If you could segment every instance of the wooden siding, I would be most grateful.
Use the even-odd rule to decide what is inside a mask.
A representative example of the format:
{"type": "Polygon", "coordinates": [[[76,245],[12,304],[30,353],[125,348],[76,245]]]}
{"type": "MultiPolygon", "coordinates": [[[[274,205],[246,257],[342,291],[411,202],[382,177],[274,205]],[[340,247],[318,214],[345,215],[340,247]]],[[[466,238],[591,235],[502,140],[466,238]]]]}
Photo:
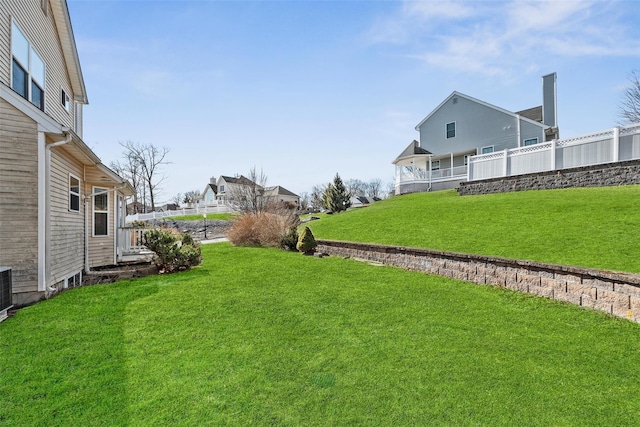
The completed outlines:
{"type": "Polygon", "coordinates": [[[74,103],[71,102],[69,112],[61,105],[61,88],[67,93],[73,102],[74,97],[60,42],[51,10],[46,15],[41,6],[41,0],[1,0],[0,5],[0,81],[10,87],[11,61],[11,21],[14,20],[45,63],[45,112],[51,116],[60,123],[73,129],[82,128],[74,124],[74,103]]]}
{"type": "Polygon", "coordinates": [[[51,149],[50,186],[49,234],[47,238],[49,245],[48,251],[49,255],[48,284],[55,284],[81,271],[84,267],[84,205],[80,199],[80,212],[69,211],[69,173],[80,179],[80,193],[84,194],[86,185],[82,180],[83,167],[67,155],[61,147],[51,149]]]}
{"type": "Polygon", "coordinates": [[[0,98],[0,265],[13,268],[13,292],[37,292],[38,288],[38,166],[38,153],[37,124],[5,101],[0,98]]]}

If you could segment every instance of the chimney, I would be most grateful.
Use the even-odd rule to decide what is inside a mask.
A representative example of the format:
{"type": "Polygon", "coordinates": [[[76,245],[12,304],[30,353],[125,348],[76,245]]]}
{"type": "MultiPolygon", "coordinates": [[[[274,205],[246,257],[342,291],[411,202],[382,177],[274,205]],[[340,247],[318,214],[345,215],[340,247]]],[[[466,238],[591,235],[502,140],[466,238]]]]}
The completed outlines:
{"type": "Polygon", "coordinates": [[[215,176],[212,176],[210,179],[210,184],[215,185],[217,181],[215,176]]]}
{"type": "Polygon", "coordinates": [[[557,75],[555,72],[542,77],[543,95],[542,118],[542,123],[556,129],[557,125],[557,75]]]}

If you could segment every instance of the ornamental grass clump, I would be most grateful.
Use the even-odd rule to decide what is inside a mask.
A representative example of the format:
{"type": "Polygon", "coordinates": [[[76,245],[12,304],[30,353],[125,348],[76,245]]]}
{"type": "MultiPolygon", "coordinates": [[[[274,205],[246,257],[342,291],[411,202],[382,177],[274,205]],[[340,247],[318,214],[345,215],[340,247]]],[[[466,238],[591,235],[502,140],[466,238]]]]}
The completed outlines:
{"type": "Polygon", "coordinates": [[[143,236],[143,244],[150,250],[155,253],[154,261],[158,267],[161,273],[170,273],[189,269],[193,266],[199,265],[202,261],[202,257],[200,245],[187,233],[180,233],[171,229],[154,228],[145,232],[143,236]]]}
{"type": "Polygon", "coordinates": [[[299,238],[296,248],[305,255],[309,255],[314,253],[317,246],[317,243],[311,229],[307,226],[303,231],[299,238]]]}
{"type": "Polygon", "coordinates": [[[296,214],[291,211],[287,210],[286,211],[268,212],[258,212],[246,213],[236,220],[227,235],[231,243],[237,246],[271,247],[280,248],[284,248],[288,247],[285,241],[289,241],[292,227],[297,227],[299,220],[296,214]]]}

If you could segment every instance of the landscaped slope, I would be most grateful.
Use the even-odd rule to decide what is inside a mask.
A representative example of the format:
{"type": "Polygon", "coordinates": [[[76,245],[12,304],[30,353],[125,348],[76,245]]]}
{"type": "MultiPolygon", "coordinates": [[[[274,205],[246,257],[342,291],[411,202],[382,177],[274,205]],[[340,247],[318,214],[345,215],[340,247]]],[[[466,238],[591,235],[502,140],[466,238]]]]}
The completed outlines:
{"type": "Polygon", "coordinates": [[[489,195],[460,197],[455,191],[414,194],[395,197],[364,208],[326,217],[309,224],[317,238],[411,246],[459,252],[632,272],[640,272],[640,186],[623,186],[619,187],[566,189],[560,190],[519,192],[489,195]]]}
{"type": "Polygon", "coordinates": [[[0,326],[0,424],[10,426],[128,426],[281,425],[285,426],[398,425],[574,425],[578,426],[629,425],[640,418],[640,366],[639,325],[554,301],[388,267],[378,267],[334,257],[320,259],[272,249],[243,248],[222,244],[203,246],[204,265],[183,273],[74,289],[23,310],[0,326]]]}

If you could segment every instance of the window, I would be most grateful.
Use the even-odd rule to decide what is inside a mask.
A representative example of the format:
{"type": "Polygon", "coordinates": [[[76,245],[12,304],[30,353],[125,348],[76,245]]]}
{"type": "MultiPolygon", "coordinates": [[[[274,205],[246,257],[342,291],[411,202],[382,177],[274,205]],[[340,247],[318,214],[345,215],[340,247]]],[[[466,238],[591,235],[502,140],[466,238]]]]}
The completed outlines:
{"type": "Polygon", "coordinates": [[[464,155],[464,166],[467,166],[469,162],[469,159],[470,155],[464,155]]]}
{"type": "Polygon", "coordinates": [[[456,122],[446,123],[446,138],[454,138],[456,135],[456,122]]]}
{"type": "Polygon", "coordinates": [[[223,185],[222,184],[219,188],[219,190],[221,193],[225,192],[225,186],[223,185]]]}
{"type": "Polygon", "coordinates": [[[108,202],[109,196],[107,189],[94,187],[93,195],[93,210],[94,214],[93,235],[96,236],[108,236],[108,208],[109,204],[108,202]]]}
{"type": "Polygon", "coordinates": [[[434,171],[440,170],[440,160],[435,160],[431,162],[431,170],[434,171]]]}
{"type": "Polygon", "coordinates": [[[494,146],[486,146],[488,147],[483,147],[481,150],[481,154],[486,154],[494,152],[494,146]]]}
{"type": "Polygon", "coordinates": [[[61,104],[65,109],[68,113],[70,110],[70,102],[69,97],[63,88],[62,90],[61,88],[61,104]]]}
{"type": "Polygon", "coordinates": [[[69,211],[80,212],[80,180],[76,177],[72,175],[69,175],[69,211]]]}
{"type": "Polygon", "coordinates": [[[538,143],[538,139],[537,137],[535,138],[526,139],[523,141],[523,145],[526,146],[533,145],[538,143]]]}
{"type": "Polygon", "coordinates": [[[14,22],[12,22],[11,44],[12,60],[12,89],[30,101],[40,109],[44,111],[45,75],[45,66],[44,62],[31,45],[27,39],[14,22]]]}

